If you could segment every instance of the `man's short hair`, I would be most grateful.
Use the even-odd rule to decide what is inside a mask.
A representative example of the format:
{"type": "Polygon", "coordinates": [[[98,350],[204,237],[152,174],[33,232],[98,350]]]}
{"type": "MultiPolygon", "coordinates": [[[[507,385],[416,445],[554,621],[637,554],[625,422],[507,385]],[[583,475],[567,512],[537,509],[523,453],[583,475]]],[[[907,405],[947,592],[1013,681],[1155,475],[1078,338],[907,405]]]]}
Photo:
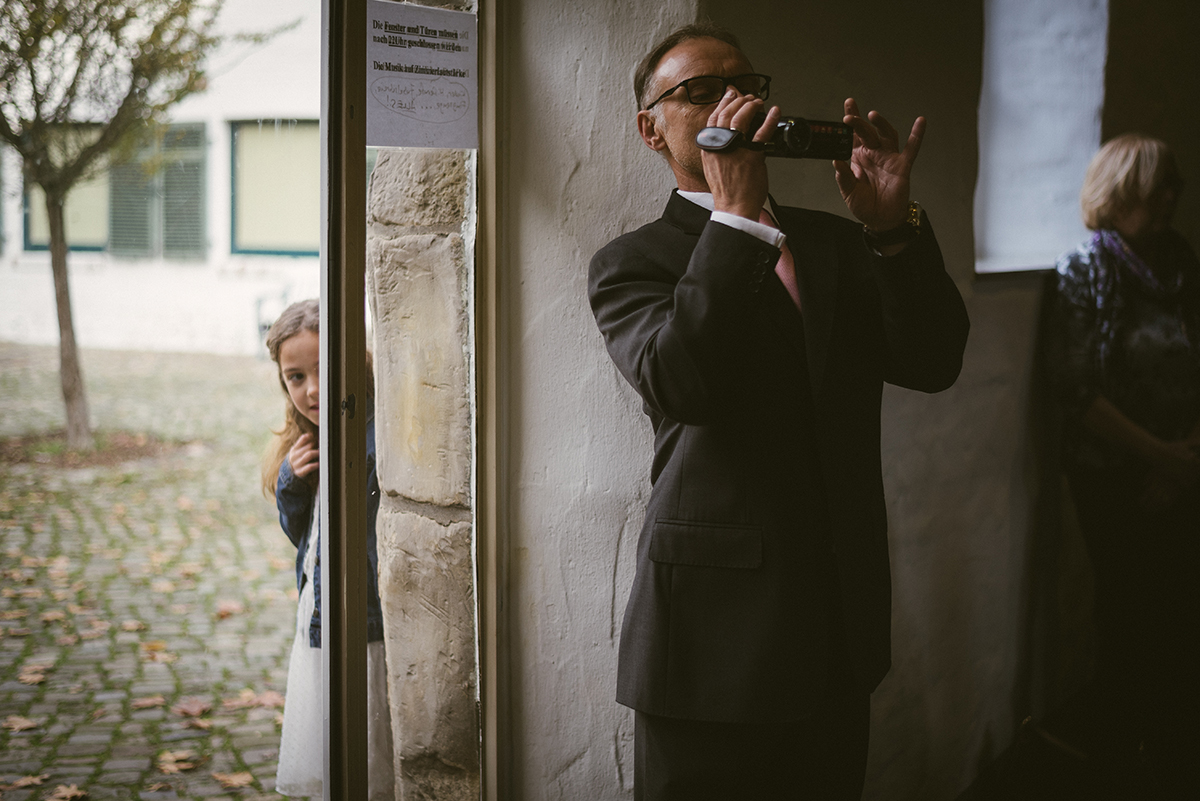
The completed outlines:
{"type": "Polygon", "coordinates": [[[655,45],[639,64],[635,72],[634,80],[635,100],[640,111],[650,102],[645,96],[651,79],[659,63],[667,52],[683,42],[699,38],[712,38],[726,43],[741,51],[740,41],[732,32],[711,22],[699,22],[681,27],[670,34],[655,45]]]}
{"type": "Polygon", "coordinates": [[[1089,228],[1095,230],[1113,227],[1119,215],[1148,202],[1151,198],[1168,189],[1178,192],[1182,189],[1183,180],[1173,154],[1165,143],[1158,139],[1135,133],[1129,133],[1111,139],[1094,156],[1087,170],[1080,197],[1083,222],[1089,228]]]}

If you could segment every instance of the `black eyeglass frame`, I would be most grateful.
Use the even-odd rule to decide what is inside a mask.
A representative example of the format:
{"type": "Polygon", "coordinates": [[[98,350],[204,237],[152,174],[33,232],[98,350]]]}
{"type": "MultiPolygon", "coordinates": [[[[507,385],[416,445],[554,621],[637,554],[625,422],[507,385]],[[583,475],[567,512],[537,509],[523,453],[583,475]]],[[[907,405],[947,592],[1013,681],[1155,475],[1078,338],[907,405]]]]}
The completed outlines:
{"type": "Polygon", "coordinates": [[[771,76],[759,73],[747,73],[727,78],[723,76],[707,75],[694,76],[683,81],[666,91],[644,109],[648,111],[682,87],[685,88],[689,103],[695,105],[708,105],[719,102],[720,97],[716,100],[704,102],[694,101],[691,96],[689,82],[705,79],[714,79],[719,80],[723,83],[722,96],[731,84],[736,88],[736,81],[749,77],[755,77],[763,79],[761,93],[754,93],[758,99],[766,100],[769,94],[769,89],[771,81],[771,76]]]}

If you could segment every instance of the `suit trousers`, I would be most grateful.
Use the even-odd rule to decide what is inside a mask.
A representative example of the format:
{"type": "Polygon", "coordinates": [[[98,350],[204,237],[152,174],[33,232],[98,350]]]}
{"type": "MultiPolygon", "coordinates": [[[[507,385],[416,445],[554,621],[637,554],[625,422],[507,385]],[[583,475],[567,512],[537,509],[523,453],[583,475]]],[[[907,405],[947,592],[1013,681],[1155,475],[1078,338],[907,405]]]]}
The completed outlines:
{"type": "Polygon", "coordinates": [[[635,712],[635,801],[728,801],[732,799],[815,801],[860,801],[864,787],[870,719],[870,694],[841,686],[827,693],[810,719],[781,722],[728,723],[675,719],[635,712]]]}

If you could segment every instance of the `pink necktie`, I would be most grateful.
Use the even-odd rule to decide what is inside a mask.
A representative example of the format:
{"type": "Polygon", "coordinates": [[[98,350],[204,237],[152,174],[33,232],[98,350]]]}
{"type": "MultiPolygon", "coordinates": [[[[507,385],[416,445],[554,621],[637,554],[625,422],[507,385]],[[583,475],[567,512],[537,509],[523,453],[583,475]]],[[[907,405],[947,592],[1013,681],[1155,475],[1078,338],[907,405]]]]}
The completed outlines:
{"type": "MultiPolygon", "coordinates": [[[[775,271],[797,308],[800,309],[800,301],[793,257],[785,240],[782,248],[780,257],[775,267],[775,271]]],[[[760,213],[759,222],[778,230],[778,225],[764,207],[760,213]]]]}

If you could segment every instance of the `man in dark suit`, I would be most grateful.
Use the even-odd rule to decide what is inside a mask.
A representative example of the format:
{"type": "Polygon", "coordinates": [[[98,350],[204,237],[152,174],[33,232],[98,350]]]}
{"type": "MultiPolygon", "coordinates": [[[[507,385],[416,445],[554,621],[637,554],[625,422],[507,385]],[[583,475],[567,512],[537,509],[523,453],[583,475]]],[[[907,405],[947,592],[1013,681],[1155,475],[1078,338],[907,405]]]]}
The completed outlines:
{"type": "Polygon", "coordinates": [[[763,154],[747,148],[717,154],[699,150],[694,137],[704,127],[730,128],[763,142],[780,114],[774,107],[757,133],[751,121],[763,111],[769,77],[756,75],[733,35],[713,26],[689,26],[669,36],[645,58],[635,78],[640,135],[666,159],[678,182],[661,219],[617,239],[595,254],[588,279],[591,305],[613,361],[641,396],[654,429],[653,488],[637,550],[637,569],[620,636],[617,701],[635,709],[635,794],[638,799],[860,798],[865,774],[870,694],[890,667],[890,582],[880,455],[880,406],[883,381],[933,393],[951,386],[959,372],[969,323],[960,295],[946,272],[928,220],[909,199],[909,176],[926,124],[918,117],[902,151],[895,130],[875,111],[863,119],[854,101],[847,99],[845,120],[856,132],[852,161],[835,163],[836,180],[855,222],[828,214],[778,206],[769,200],[763,154]]]}

